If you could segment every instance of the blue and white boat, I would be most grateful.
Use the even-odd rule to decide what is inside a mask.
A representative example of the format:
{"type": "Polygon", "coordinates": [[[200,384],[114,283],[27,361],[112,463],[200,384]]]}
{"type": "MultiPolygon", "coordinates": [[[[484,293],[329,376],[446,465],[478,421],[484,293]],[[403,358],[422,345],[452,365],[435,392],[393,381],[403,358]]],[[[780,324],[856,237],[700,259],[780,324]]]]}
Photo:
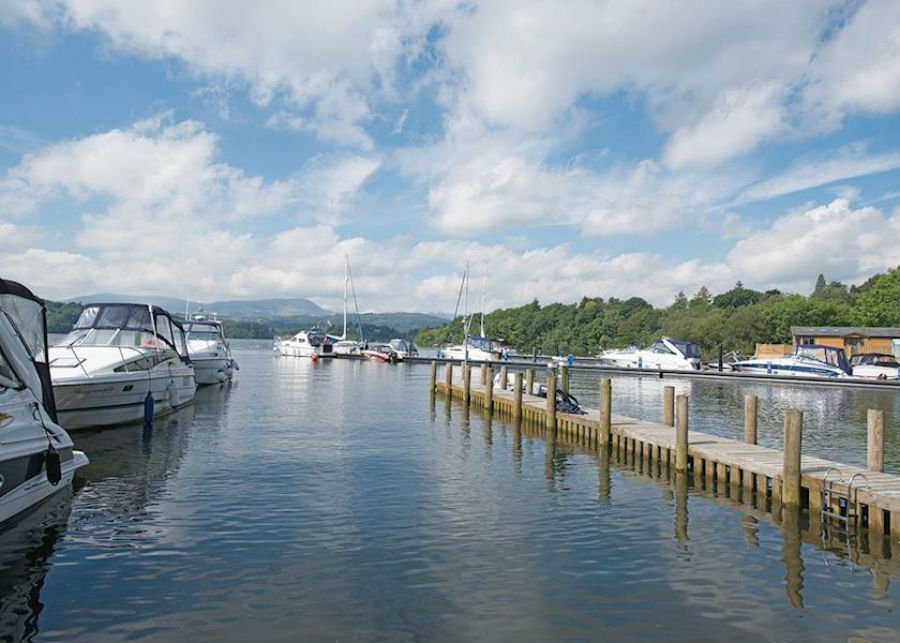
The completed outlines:
{"type": "Polygon", "coordinates": [[[733,371],[769,375],[800,377],[848,377],[852,375],[852,370],[847,360],[844,350],[837,347],[813,344],[799,345],[793,354],[778,358],[755,358],[736,362],[732,365],[733,371]]]}

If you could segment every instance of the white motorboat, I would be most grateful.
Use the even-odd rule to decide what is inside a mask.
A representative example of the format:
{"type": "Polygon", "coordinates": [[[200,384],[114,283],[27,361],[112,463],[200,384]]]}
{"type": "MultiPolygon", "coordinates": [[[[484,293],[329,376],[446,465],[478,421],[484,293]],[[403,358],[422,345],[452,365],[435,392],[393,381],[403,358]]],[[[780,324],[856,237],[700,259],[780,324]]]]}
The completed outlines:
{"type": "Polygon", "coordinates": [[[485,337],[467,337],[463,343],[451,345],[446,345],[439,348],[438,355],[440,358],[453,360],[490,361],[501,359],[502,353],[502,345],[499,340],[495,340],[485,337]]]}
{"type": "Polygon", "coordinates": [[[230,346],[224,335],[223,327],[221,322],[199,314],[193,316],[190,320],[184,323],[186,343],[189,357],[194,367],[196,381],[198,385],[207,385],[227,382],[232,380],[235,371],[240,369],[231,354],[230,346]]]}
{"type": "Polygon", "coordinates": [[[900,378],[900,363],[894,355],[883,353],[862,353],[860,354],[852,355],[849,360],[849,364],[852,370],[852,375],[856,377],[874,378],[883,380],[888,379],[896,380],[900,378]]]}
{"type": "Polygon", "coordinates": [[[195,372],[189,358],[183,327],[168,312],[156,306],[126,303],[88,304],[83,310],[70,333],[58,344],[50,348],[50,366],[60,423],[68,430],[149,420],[191,402],[196,392],[195,372]]]}
{"type": "Polygon", "coordinates": [[[312,330],[302,330],[286,340],[276,336],[274,346],[276,351],[283,356],[313,358],[315,359],[334,356],[333,344],[325,332],[314,329],[312,330]]]}
{"type": "Polygon", "coordinates": [[[400,358],[404,359],[418,356],[418,347],[411,341],[397,338],[390,340],[389,345],[392,349],[400,358]]]}
{"type": "Polygon", "coordinates": [[[677,370],[686,371],[699,370],[701,363],[699,346],[693,343],[666,337],[662,337],[646,348],[634,347],[604,351],[598,357],[602,364],[623,368],[651,369],[658,370],[677,370]]]}
{"type": "Polygon", "coordinates": [[[757,358],[739,361],[732,364],[732,369],[738,372],[797,377],[846,377],[852,375],[852,371],[842,348],[823,345],[808,344],[798,346],[793,354],[778,358],[757,358]]]}
{"type": "Polygon", "coordinates": [[[83,452],[74,450],[72,440],[65,430],[57,424],[54,397],[47,361],[46,311],[43,301],[19,283],[0,279],[0,524],[5,522],[70,484],[75,470],[89,463],[83,452]]]}

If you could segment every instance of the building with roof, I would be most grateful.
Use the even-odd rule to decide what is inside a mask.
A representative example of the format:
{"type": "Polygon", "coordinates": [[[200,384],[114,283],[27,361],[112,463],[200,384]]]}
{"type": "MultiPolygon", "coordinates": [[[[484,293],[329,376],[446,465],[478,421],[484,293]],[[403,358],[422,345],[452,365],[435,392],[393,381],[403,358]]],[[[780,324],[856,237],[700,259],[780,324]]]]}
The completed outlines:
{"type": "Polygon", "coordinates": [[[791,326],[794,347],[805,344],[819,344],[843,348],[848,356],[861,353],[881,353],[892,354],[900,358],[900,328],[882,327],[819,327],[791,326]]]}

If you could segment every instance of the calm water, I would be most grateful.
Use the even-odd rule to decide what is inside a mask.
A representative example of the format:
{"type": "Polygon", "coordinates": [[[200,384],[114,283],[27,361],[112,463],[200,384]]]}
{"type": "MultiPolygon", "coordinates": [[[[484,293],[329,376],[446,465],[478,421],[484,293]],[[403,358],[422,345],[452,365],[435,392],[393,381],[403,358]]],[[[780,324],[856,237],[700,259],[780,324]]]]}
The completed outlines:
{"type": "MultiPolygon", "coordinates": [[[[751,508],[645,476],[622,464],[601,465],[594,455],[538,438],[439,399],[432,409],[426,392],[429,367],[342,361],[319,362],[274,357],[267,343],[236,343],[241,370],[234,386],[199,390],[195,405],[145,431],[138,426],[74,435],[93,463],[76,479],[75,488],[0,537],[0,641],[637,641],[897,641],[900,637],[900,580],[884,560],[873,572],[858,551],[820,545],[786,520],[786,529],[751,508]]],[[[865,408],[884,408],[888,413],[888,465],[898,471],[897,399],[886,394],[761,387],[624,377],[614,380],[615,411],[650,419],[660,417],[661,386],[672,383],[691,396],[693,427],[739,436],[744,393],[760,395],[761,441],[778,444],[784,407],[805,409],[804,442],[808,450],[854,462],[865,461],[865,408]]],[[[576,376],[573,386],[587,404],[596,402],[596,381],[576,376]]]]}

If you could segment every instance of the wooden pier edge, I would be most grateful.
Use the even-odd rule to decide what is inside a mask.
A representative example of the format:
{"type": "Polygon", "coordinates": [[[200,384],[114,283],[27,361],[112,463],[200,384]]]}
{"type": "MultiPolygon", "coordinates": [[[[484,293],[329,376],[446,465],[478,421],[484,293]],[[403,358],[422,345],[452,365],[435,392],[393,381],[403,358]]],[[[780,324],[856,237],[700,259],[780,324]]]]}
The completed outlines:
{"type": "MultiPolygon", "coordinates": [[[[510,384],[515,383],[513,390],[472,383],[464,372],[461,384],[457,385],[449,363],[443,381],[434,382],[436,392],[453,397],[469,398],[484,406],[488,413],[500,413],[518,421],[532,423],[535,427],[569,437],[599,449],[604,440],[604,424],[609,423],[608,448],[620,453],[629,461],[645,461],[650,466],[669,467],[692,474],[696,482],[731,488],[743,498],[755,498],[761,508],[771,503],[773,510],[796,506],[818,515],[822,510],[822,497],[827,471],[832,488],[836,471],[840,473],[838,488],[855,499],[854,514],[867,517],[870,535],[889,535],[893,542],[900,542],[900,476],[799,454],[800,438],[795,436],[799,456],[775,449],[754,444],[756,436],[756,400],[746,400],[745,441],[734,440],[687,429],[687,401],[675,400],[675,426],[612,414],[606,390],[601,389],[601,401],[605,409],[585,409],[586,415],[574,415],[554,411],[546,399],[531,394],[531,388],[523,391],[534,378],[534,370],[515,374],[510,384]],[[678,438],[682,403],[685,415],[686,451],[683,462],[679,461],[678,438]],[[855,486],[852,493],[847,483],[858,473],[867,483],[855,486]],[[791,488],[784,495],[786,474],[791,488]],[[491,398],[490,409],[486,405],[489,394],[491,398]]],[[[884,432],[878,418],[872,422],[877,425],[876,435],[884,432]]],[[[880,453],[870,460],[878,463],[880,453]]]]}

